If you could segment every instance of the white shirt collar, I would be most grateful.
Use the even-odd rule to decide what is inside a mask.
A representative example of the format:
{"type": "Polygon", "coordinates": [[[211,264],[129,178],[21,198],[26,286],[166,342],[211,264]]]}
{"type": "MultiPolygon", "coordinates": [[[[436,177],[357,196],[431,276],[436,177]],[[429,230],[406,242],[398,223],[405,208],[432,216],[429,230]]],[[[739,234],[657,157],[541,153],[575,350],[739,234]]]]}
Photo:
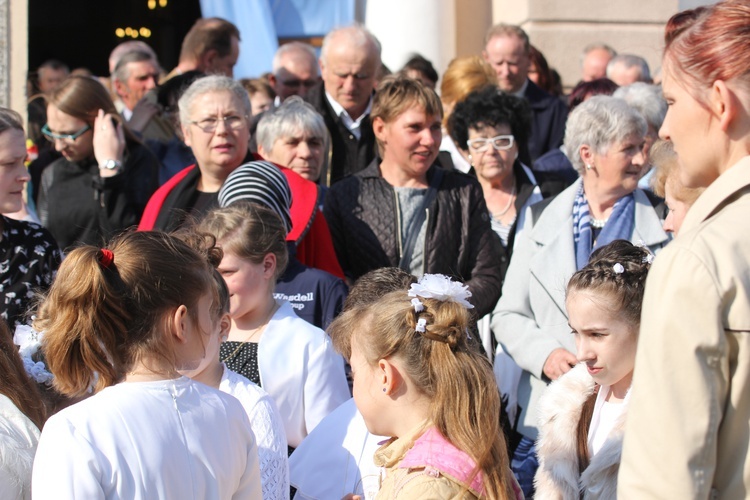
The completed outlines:
{"type": "Polygon", "coordinates": [[[372,96],[370,96],[367,107],[361,116],[359,116],[356,120],[352,118],[346,110],[326,91],[325,94],[326,98],[337,116],[341,118],[342,123],[346,126],[347,129],[359,139],[361,136],[360,126],[363,119],[370,114],[372,107],[372,96]]]}

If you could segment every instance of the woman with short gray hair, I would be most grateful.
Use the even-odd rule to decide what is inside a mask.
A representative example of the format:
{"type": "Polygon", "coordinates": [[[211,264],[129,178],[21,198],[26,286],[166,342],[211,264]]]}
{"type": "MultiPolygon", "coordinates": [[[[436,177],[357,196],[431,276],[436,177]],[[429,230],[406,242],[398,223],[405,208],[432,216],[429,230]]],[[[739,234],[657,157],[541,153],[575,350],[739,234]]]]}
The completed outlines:
{"type": "Polygon", "coordinates": [[[566,152],[581,178],[557,196],[532,206],[527,210],[524,227],[517,233],[515,249],[507,272],[502,295],[493,315],[492,328],[498,340],[523,370],[518,390],[518,402],[522,409],[518,430],[524,436],[518,449],[527,451],[524,457],[513,457],[528,464],[519,482],[532,479],[536,468],[533,443],[537,436],[537,402],[549,382],[558,378],[577,364],[574,339],[570,332],[565,311],[565,290],[568,279],[586,264],[592,251],[617,239],[623,239],[643,245],[655,253],[670,240],[661,227],[662,221],[654,205],[659,202],[637,188],[644,162],[643,146],[646,129],[645,120],[622,100],[601,95],[592,97],[579,106],[569,115],[565,135],[566,152]]]}
{"type": "Polygon", "coordinates": [[[264,114],[258,125],[256,136],[259,154],[268,160],[291,169],[307,180],[317,182],[320,177],[325,156],[328,133],[325,123],[321,115],[310,105],[297,96],[293,96],[288,98],[277,108],[264,114]]]}
{"type": "Polygon", "coordinates": [[[198,217],[217,205],[218,192],[229,174],[242,164],[253,159],[248,147],[250,137],[249,122],[251,107],[248,94],[238,82],[226,76],[210,75],[195,80],[178,100],[180,123],[185,142],[192,150],[196,163],[180,171],[157,190],[148,202],[139,226],[139,230],[174,230],[183,224],[186,215],[198,217]]]}

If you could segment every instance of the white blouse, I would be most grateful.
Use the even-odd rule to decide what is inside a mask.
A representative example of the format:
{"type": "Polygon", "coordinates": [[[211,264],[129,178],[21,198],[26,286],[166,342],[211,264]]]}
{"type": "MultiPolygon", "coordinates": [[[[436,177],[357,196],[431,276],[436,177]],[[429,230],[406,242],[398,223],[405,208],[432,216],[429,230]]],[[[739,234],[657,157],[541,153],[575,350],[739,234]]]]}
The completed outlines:
{"type": "Polygon", "coordinates": [[[212,388],[184,377],[150,382],[124,382],[107,388],[87,399],[62,410],[47,421],[41,435],[32,473],[33,499],[87,498],[106,499],[134,498],[163,499],[171,498],[196,499],[262,498],[257,447],[246,412],[237,399],[212,388]]]}

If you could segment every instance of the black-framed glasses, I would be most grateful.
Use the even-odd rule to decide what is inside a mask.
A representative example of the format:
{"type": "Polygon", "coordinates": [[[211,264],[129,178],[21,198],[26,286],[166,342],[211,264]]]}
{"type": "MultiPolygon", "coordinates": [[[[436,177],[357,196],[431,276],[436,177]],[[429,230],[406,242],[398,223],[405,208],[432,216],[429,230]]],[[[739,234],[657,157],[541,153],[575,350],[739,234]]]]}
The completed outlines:
{"type": "Polygon", "coordinates": [[[513,147],[514,143],[514,135],[500,135],[492,138],[477,138],[468,140],[467,144],[473,151],[480,152],[487,152],[491,146],[500,151],[507,150],[513,147]]]}
{"type": "Polygon", "coordinates": [[[76,132],[71,134],[60,134],[52,132],[49,128],[47,123],[42,127],[41,131],[45,138],[49,141],[53,143],[57,140],[61,140],[67,143],[73,143],[82,135],[91,129],[91,126],[87,124],[82,128],[76,132]]]}
{"type": "Polygon", "coordinates": [[[212,133],[217,129],[219,121],[223,121],[226,129],[234,131],[242,129],[246,124],[247,116],[229,115],[218,118],[207,118],[197,121],[189,121],[189,123],[196,126],[206,133],[212,133]]]}

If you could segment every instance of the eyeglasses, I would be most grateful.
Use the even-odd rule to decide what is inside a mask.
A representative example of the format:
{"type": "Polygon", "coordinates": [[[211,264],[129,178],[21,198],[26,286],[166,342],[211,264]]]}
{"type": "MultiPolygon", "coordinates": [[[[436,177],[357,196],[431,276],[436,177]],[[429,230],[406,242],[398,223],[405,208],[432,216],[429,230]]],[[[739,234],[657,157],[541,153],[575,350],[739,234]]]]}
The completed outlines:
{"type": "Polygon", "coordinates": [[[474,152],[485,152],[489,150],[490,146],[494,147],[496,150],[500,151],[507,150],[513,147],[514,143],[514,135],[500,135],[492,138],[477,138],[468,140],[467,144],[474,152]]]}
{"type": "Polygon", "coordinates": [[[189,123],[196,126],[206,133],[213,133],[217,128],[220,121],[223,121],[225,128],[232,131],[236,131],[242,129],[246,124],[247,116],[230,115],[218,118],[206,118],[199,121],[189,121],[189,123]]]}
{"type": "Polygon", "coordinates": [[[41,131],[45,138],[49,141],[53,143],[57,140],[60,140],[66,143],[73,144],[76,140],[76,139],[92,128],[88,124],[76,132],[72,134],[60,134],[52,132],[49,128],[47,123],[42,127],[41,131]]]}
{"type": "Polygon", "coordinates": [[[303,86],[308,89],[314,86],[317,82],[317,80],[308,80],[292,79],[290,80],[279,80],[281,84],[287,87],[296,88],[303,86]]]}

